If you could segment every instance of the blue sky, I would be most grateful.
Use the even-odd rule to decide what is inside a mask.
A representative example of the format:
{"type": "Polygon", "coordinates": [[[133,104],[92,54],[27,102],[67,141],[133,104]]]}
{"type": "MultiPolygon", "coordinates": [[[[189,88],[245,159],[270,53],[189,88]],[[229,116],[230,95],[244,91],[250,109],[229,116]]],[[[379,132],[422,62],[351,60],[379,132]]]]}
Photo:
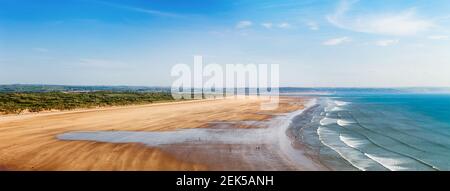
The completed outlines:
{"type": "Polygon", "coordinates": [[[206,63],[231,64],[239,63],[270,64],[280,64],[280,80],[282,86],[335,87],[450,86],[450,0],[422,0],[340,0],[282,0],[278,1],[256,0],[237,1],[221,0],[195,0],[189,1],[175,0],[131,0],[127,1],[113,0],[0,0],[0,84],[17,83],[87,85],[154,85],[169,86],[173,80],[170,76],[170,68],[177,63],[192,64],[194,55],[203,55],[206,63]]]}

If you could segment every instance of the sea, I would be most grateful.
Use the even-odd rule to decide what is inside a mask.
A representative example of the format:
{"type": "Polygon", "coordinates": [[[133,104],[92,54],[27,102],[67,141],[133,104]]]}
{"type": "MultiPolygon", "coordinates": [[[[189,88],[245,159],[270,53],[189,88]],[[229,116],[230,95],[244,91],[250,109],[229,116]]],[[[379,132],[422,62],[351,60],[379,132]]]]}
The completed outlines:
{"type": "MultiPolygon", "coordinates": [[[[402,89],[326,88],[281,88],[281,96],[309,97],[310,103],[306,109],[295,112],[287,117],[280,116],[271,122],[262,121],[245,121],[251,123],[263,123],[271,128],[247,129],[238,129],[222,127],[214,128],[185,129],[176,131],[160,132],[101,131],[95,132],[67,132],[57,136],[63,140],[83,140],[118,143],[142,143],[151,147],[173,144],[204,144],[222,142],[230,144],[255,144],[280,145],[280,151],[293,159],[297,161],[297,152],[291,149],[291,139],[300,143],[302,150],[301,155],[306,155],[329,170],[344,171],[450,171],[450,91],[446,89],[430,89],[426,88],[402,89]]],[[[248,157],[254,156],[248,153],[248,157]]]]}
{"type": "Polygon", "coordinates": [[[308,93],[317,98],[316,106],[310,108],[293,121],[292,128],[298,139],[306,145],[310,153],[317,155],[318,160],[331,170],[393,171],[421,171],[450,170],[450,93],[438,92],[383,89],[376,90],[372,89],[341,89],[339,90],[323,90],[308,93]]]}

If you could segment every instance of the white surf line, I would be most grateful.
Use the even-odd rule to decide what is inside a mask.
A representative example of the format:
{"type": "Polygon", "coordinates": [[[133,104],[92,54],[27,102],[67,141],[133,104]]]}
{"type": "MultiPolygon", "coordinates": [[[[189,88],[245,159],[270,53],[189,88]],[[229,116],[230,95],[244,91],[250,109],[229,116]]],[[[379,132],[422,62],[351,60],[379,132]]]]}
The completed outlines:
{"type": "Polygon", "coordinates": [[[362,167],[357,164],[351,160],[352,159],[346,157],[340,150],[335,148],[329,144],[324,139],[322,134],[320,132],[322,127],[321,125],[318,129],[317,127],[317,133],[322,144],[331,149],[337,153],[345,160],[348,162],[354,167],[360,170],[361,171],[367,171],[367,168],[369,167],[362,167]]]}
{"type": "MultiPolygon", "coordinates": [[[[339,144],[337,143],[328,142],[327,137],[326,131],[333,131],[327,129],[326,126],[332,124],[338,124],[339,120],[332,118],[328,118],[328,112],[333,110],[337,105],[335,101],[328,99],[325,108],[325,117],[319,122],[320,126],[317,128],[316,132],[319,137],[320,142],[324,145],[330,149],[334,151],[343,159],[349,163],[354,167],[362,171],[366,171],[371,168],[370,161],[363,162],[357,159],[353,159],[347,156],[348,153],[343,153],[347,151],[351,153],[353,149],[355,153],[354,153],[373,161],[373,163],[381,164],[365,155],[366,154],[350,146],[343,142],[340,136],[338,138],[343,144],[349,146],[348,148],[341,148],[336,145],[333,146],[333,144],[339,144]]],[[[347,105],[351,103],[346,102],[347,105]]]]}
{"type": "Polygon", "coordinates": [[[283,116],[273,119],[272,123],[268,127],[274,130],[277,136],[277,141],[276,143],[280,149],[279,155],[296,166],[307,170],[314,170],[319,168],[316,163],[309,158],[305,156],[303,150],[295,149],[292,144],[295,140],[291,140],[291,138],[287,136],[287,131],[293,122],[294,118],[304,113],[303,112],[317,104],[317,98],[313,98],[305,104],[303,109],[292,112],[285,116],[283,116]]]}
{"type": "Polygon", "coordinates": [[[360,146],[364,144],[367,144],[368,140],[359,140],[352,138],[348,138],[340,134],[339,137],[340,140],[348,146],[361,152],[366,156],[377,163],[381,165],[387,169],[391,171],[393,171],[393,169],[388,165],[384,165],[386,164],[381,163],[381,161],[375,159],[375,157],[372,157],[373,155],[366,153],[362,151],[357,147],[360,146]],[[367,143],[362,143],[365,142],[367,143]]]}
{"type": "MultiPolygon", "coordinates": [[[[432,164],[430,164],[423,160],[414,156],[407,152],[398,151],[394,149],[394,150],[387,147],[382,144],[378,143],[364,133],[357,133],[361,136],[365,137],[366,144],[372,144],[389,153],[403,157],[407,160],[416,161],[432,169],[440,170],[432,164]]],[[[411,168],[403,167],[399,167],[402,161],[396,162],[392,162],[396,159],[387,157],[378,157],[377,154],[372,154],[364,152],[365,155],[391,171],[404,170],[412,170],[411,168]],[[384,161],[389,163],[381,163],[384,161]]],[[[349,139],[341,135],[339,139],[349,146],[358,150],[361,150],[358,144],[353,144],[357,142],[351,140],[352,138],[349,139]]],[[[407,146],[411,149],[416,149],[407,144],[386,135],[380,134],[380,135],[385,137],[390,140],[401,143],[407,146]]],[[[337,124],[345,128],[343,124],[339,124],[339,119],[337,124]]],[[[352,123],[346,123],[345,125],[348,125],[352,123]]],[[[379,134],[378,132],[374,132],[375,134],[379,134]]],[[[354,124],[359,124],[355,122],[354,124]]],[[[366,131],[371,131],[370,129],[366,131]]]]}
{"type": "Polygon", "coordinates": [[[366,156],[375,161],[381,164],[385,167],[389,169],[391,171],[400,171],[413,170],[408,168],[399,166],[400,162],[395,159],[386,157],[379,157],[372,154],[365,153],[366,156]]]}

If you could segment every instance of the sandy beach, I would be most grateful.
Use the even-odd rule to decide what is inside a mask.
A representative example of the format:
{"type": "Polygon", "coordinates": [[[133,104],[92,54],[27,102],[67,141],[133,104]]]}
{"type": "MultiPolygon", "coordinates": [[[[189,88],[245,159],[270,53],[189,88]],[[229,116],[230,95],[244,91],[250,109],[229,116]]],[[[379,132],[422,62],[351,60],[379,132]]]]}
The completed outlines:
{"type": "Polygon", "coordinates": [[[291,140],[285,135],[285,129],[277,129],[276,127],[285,127],[290,115],[299,114],[310,100],[305,98],[283,97],[277,110],[261,111],[260,104],[264,101],[257,99],[235,99],[191,101],[95,109],[8,116],[0,116],[0,170],[7,170],[320,170],[325,168],[303,153],[301,146],[291,147],[291,140]]]}

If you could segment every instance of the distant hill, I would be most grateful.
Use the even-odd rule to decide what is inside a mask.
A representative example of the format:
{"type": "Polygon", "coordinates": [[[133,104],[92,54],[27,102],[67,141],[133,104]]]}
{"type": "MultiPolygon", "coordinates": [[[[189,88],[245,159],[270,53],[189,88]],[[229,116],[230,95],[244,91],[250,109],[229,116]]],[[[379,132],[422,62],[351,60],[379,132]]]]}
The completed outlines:
{"type": "Polygon", "coordinates": [[[95,92],[100,91],[123,92],[170,92],[170,88],[166,87],[157,87],[135,86],[80,86],[58,85],[46,85],[24,84],[13,84],[11,85],[0,85],[0,92],[8,93],[17,92],[95,92]]]}
{"type": "MultiPolygon", "coordinates": [[[[100,91],[119,92],[132,92],[136,93],[159,92],[170,92],[170,87],[134,86],[81,86],[59,85],[21,84],[13,84],[11,85],[0,85],[0,93],[14,93],[29,92],[33,93],[44,92],[96,92],[100,91]]],[[[285,87],[280,87],[279,92],[282,93],[300,93],[317,94],[326,93],[330,94],[351,93],[359,94],[360,93],[366,94],[381,93],[450,93],[450,88],[423,87],[407,88],[319,88],[285,87]]],[[[238,92],[245,92],[243,88],[240,88],[238,92]]]]}

